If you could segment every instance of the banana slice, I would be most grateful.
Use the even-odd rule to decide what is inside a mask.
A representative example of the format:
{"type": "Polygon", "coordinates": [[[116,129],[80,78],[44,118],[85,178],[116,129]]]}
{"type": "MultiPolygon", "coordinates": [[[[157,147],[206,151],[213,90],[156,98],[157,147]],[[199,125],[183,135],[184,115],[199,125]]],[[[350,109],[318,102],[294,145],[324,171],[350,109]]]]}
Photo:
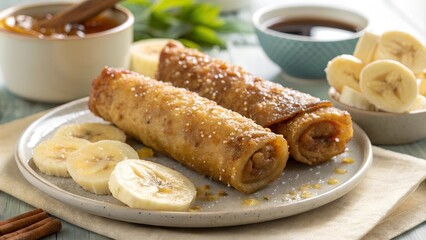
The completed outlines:
{"type": "Polygon", "coordinates": [[[103,140],[89,144],[72,153],[67,160],[67,169],[70,175],[76,183],[80,185],[84,189],[95,194],[102,195],[110,194],[108,186],[108,181],[111,173],[118,162],[127,159],[138,159],[138,154],[132,147],[125,143],[113,140],[103,140]]]}
{"type": "Polygon", "coordinates": [[[144,40],[141,40],[133,43],[130,50],[131,54],[131,65],[130,69],[133,71],[138,72],[144,75],[149,77],[154,78],[158,67],[160,53],[166,44],[171,41],[175,42],[177,44],[182,45],[181,43],[175,40],[171,39],[148,39],[144,40]]]}
{"type": "Polygon", "coordinates": [[[362,94],[373,104],[378,108],[390,112],[406,112],[414,102],[418,92],[418,88],[415,75],[411,70],[399,62],[392,60],[378,60],[369,64],[362,70],[360,80],[360,86],[362,94]]]}
{"type": "Polygon", "coordinates": [[[377,48],[375,59],[388,59],[395,60],[403,64],[409,68],[414,72],[419,72],[423,71],[426,67],[426,50],[424,46],[417,38],[410,34],[405,32],[397,31],[390,31],[382,34],[379,41],[377,48]]]}
{"type": "Polygon", "coordinates": [[[90,144],[90,142],[84,139],[72,138],[72,139],[64,137],[58,136],[42,142],[35,147],[33,153],[33,160],[38,169],[45,174],[60,177],[70,177],[70,176],[67,170],[66,161],[70,154],[86,145],[90,144]]]}
{"type": "Polygon", "coordinates": [[[325,70],[328,83],[332,86],[339,92],[343,91],[343,86],[348,86],[356,90],[359,90],[359,79],[360,73],[364,65],[362,61],[358,59],[351,55],[342,54],[336,57],[329,61],[327,66],[325,70]]]}
{"type": "Polygon", "coordinates": [[[109,182],[109,187],[114,197],[132,208],[140,208],[150,210],[179,211],[183,211],[187,210],[196,197],[196,189],[192,182],[183,175],[176,171],[156,163],[144,160],[136,160],[130,159],[118,163],[111,175],[109,182]]]}
{"type": "Polygon", "coordinates": [[[355,49],[353,53],[353,56],[361,60],[364,64],[368,64],[369,63],[373,60],[378,42],[380,38],[380,36],[376,34],[369,32],[365,32],[360,38],[357,43],[355,49]]]}
{"type": "Polygon", "coordinates": [[[419,93],[424,96],[426,96],[426,79],[422,79],[420,83],[419,84],[419,93]]]}
{"type": "Polygon", "coordinates": [[[375,110],[375,109],[374,105],[369,102],[362,94],[362,93],[347,86],[344,86],[339,98],[339,102],[343,103],[350,106],[360,109],[367,110],[375,110]]]}
{"type": "Polygon", "coordinates": [[[410,107],[409,112],[413,111],[422,110],[426,110],[426,97],[419,94],[416,98],[416,99],[412,106],[410,107]]]}
{"type": "Polygon", "coordinates": [[[96,142],[102,140],[115,140],[123,142],[127,141],[126,140],[126,136],[124,132],[116,127],[108,124],[96,123],[79,123],[75,124],[71,124],[65,125],[61,127],[56,131],[54,136],[61,136],[77,138],[84,139],[88,140],[92,142],[96,142]]]}
{"type": "Polygon", "coordinates": [[[419,88],[419,94],[424,95],[422,96],[426,96],[426,70],[424,71],[416,74],[417,79],[419,88]]]}

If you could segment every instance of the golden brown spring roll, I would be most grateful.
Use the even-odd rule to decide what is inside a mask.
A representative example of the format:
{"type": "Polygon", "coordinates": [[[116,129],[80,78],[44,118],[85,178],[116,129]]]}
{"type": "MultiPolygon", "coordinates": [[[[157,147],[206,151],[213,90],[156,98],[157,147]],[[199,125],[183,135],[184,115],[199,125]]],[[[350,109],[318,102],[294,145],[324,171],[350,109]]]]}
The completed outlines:
{"type": "Polygon", "coordinates": [[[170,84],[151,79],[130,71],[121,69],[105,68],[93,83],[89,101],[89,109],[95,114],[113,123],[128,134],[146,145],[166,154],[190,168],[198,172],[230,185],[243,193],[250,193],[262,188],[279,177],[285,167],[288,156],[288,150],[287,143],[282,136],[278,135],[233,111],[224,108],[211,101],[185,89],[175,87],[170,84]]]}
{"type": "Polygon", "coordinates": [[[249,73],[242,68],[211,57],[196,50],[185,48],[169,42],[161,53],[156,78],[161,81],[170,82],[175,86],[188,89],[217,102],[221,106],[232,110],[252,119],[263,127],[269,127],[275,132],[284,136],[288,142],[290,154],[295,160],[308,164],[320,164],[345,151],[346,145],[352,137],[352,122],[349,113],[332,107],[332,103],[292,89],[284,87],[279,84],[264,80],[249,73]]]}

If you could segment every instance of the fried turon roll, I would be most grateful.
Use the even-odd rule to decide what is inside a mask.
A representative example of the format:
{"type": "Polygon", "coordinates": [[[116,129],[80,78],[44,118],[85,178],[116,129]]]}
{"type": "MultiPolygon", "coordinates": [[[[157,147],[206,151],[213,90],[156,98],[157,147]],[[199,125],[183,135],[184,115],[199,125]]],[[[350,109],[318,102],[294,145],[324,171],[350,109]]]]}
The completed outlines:
{"type": "Polygon", "coordinates": [[[170,84],[151,79],[130,71],[121,69],[105,68],[93,83],[89,101],[89,108],[93,113],[114,124],[129,135],[160,152],[165,154],[200,173],[229,185],[244,193],[251,193],[265,186],[279,177],[285,167],[288,156],[288,145],[282,135],[278,135],[233,111],[224,108],[211,101],[185,89],[175,87],[170,84]]]}
{"type": "Polygon", "coordinates": [[[217,102],[219,105],[237,112],[244,116],[252,119],[261,126],[270,128],[275,132],[283,135],[288,142],[290,154],[297,161],[312,165],[324,162],[345,151],[346,145],[352,137],[353,133],[351,117],[347,112],[334,108],[330,101],[322,101],[318,98],[283,86],[279,84],[264,80],[249,73],[242,68],[211,57],[196,50],[185,48],[169,42],[161,53],[156,78],[162,81],[169,82],[175,86],[185,88],[217,102]]]}

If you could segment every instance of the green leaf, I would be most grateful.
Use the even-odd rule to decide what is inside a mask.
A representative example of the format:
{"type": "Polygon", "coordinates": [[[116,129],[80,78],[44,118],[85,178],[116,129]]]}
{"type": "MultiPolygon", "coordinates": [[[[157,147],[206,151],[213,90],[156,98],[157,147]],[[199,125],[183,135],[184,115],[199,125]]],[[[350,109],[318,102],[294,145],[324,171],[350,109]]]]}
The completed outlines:
{"type": "Polygon", "coordinates": [[[166,38],[181,39],[186,46],[196,48],[209,47],[217,45],[222,47],[226,46],[221,38],[220,33],[233,32],[237,31],[240,32],[253,31],[250,25],[239,24],[240,20],[225,21],[220,14],[220,8],[207,3],[199,3],[194,0],[127,0],[120,3],[129,9],[135,15],[134,34],[134,40],[150,38],[166,38]]]}
{"type": "Polygon", "coordinates": [[[190,33],[192,31],[193,31],[194,26],[193,25],[188,23],[180,22],[179,24],[175,24],[170,27],[167,31],[166,33],[169,38],[176,38],[176,39],[180,37],[190,33]]]}
{"type": "Polygon", "coordinates": [[[159,28],[157,29],[163,30],[167,29],[172,23],[173,19],[173,17],[169,15],[161,13],[157,13],[153,12],[150,16],[147,23],[150,27],[159,28]]]}
{"type": "Polygon", "coordinates": [[[184,37],[201,44],[201,45],[205,44],[212,45],[217,45],[223,47],[224,47],[224,43],[216,33],[215,31],[208,27],[200,25],[194,27],[193,31],[186,35],[184,37]]]}
{"type": "Polygon", "coordinates": [[[189,9],[183,10],[180,17],[197,25],[203,25],[212,28],[218,28],[224,25],[225,21],[224,20],[220,18],[220,8],[209,4],[205,4],[201,3],[200,4],[196,4],[192,5],[189,9]]]}
{"type": "Polygon", "coordinates": [[[190,48],[194,48],[200,50],[203,48],[198,44],[195,42],[188,39],[182,38],[177,39],[186,47],[190,48]]]}
{"type": "Polygon", "coordinates": [[[161,12],[172,9],[173,8],[178,8],[191,5],[194,2],[191,0],[160,0],[158,1],[152,5],[152,11],[155,12],[161,12]]]}

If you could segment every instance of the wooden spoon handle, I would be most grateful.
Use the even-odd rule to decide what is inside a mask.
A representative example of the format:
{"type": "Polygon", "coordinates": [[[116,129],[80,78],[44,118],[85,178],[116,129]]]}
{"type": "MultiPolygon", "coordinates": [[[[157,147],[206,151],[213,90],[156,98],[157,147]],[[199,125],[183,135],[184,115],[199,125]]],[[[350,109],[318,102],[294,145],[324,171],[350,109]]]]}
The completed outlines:
{"type": "Polygon", "coordinates": [[[79,23],[91,18],[95,16],[104,10],[114,6],[114,5],[121,0],[85,0],[80,3],[72,6],[64,11],[58,13],[54,15],[51,19],[40,21],[38,24],[39,27],[45,27],[43,28],[52,27],[57,27],[62,26],[68,23],[79,23]]]}

